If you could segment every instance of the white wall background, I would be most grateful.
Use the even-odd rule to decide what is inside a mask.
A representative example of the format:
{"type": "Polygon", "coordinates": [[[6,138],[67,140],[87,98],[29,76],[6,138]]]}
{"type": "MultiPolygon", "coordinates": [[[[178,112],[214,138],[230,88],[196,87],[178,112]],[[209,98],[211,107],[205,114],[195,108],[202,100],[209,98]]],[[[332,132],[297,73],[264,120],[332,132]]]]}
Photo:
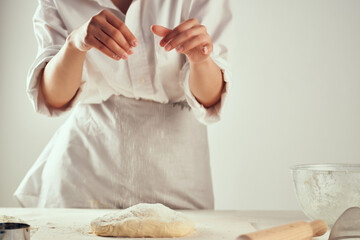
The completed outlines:
{"type": "MultiPolygon", "coordinates": [[[[236,26],[234,37],[236,44],[233,54],[234,78],[233,90],[226,109],[223,121],[209,128],[209,132],[216,204],[216,209],[298,209],[294,193],[288,167],[298,163],[339,162],[360,162],[360,0],[245,0],[239,1],[233,0],[236,26]]],[[[0,207],[19,206],[12,197],[13,192],[52,135],[65,118],[51,119],[34,113],[25,93],[25,82],[27,71],[35,56],[37,48],[33,32],[31,19],[37,5],[36,1],[4,0],[0,3],[1,50],[0,64],[0,207]]]]}

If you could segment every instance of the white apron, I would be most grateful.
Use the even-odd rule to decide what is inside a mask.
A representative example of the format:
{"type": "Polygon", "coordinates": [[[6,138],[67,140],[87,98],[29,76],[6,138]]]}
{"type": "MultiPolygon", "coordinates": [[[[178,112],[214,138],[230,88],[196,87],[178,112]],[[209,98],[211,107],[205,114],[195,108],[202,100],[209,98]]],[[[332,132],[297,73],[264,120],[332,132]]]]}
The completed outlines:
{"type": "Polygon", "coordinates": [[[113,96],[101,104],[81,104],[77,105],[67,120],[55,134],[38,159],[27,174],[14,194],[23,207],[63,207],[86,208],[125,208],[141,202],[154,203],[161,203],[175,209],[212,209],[214,205],[210,169],[206,126],[197,121],[186,102],[163,104],[142,100],[137,100],[120,96],[113,96]]]}

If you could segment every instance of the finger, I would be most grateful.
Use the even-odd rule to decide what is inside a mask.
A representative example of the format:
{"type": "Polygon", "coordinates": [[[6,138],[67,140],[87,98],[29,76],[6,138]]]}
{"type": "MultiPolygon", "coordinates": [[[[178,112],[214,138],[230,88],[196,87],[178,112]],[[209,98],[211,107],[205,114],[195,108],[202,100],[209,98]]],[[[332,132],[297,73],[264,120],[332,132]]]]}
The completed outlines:
{"type": "Polygon", "coordinates": [[[113,52],[108,48],[100,41],[94,37],[90,37],[88,41],[90,42],[92,46],[102,52],[102,53],[115,60],[120,60],[121,58],[121,57],[113,52]]]}
{"type": "Polygon", "coordinates": [[[185,42],[177,48],[177,51],[181,53],[186,53],[194,48],[199,47],[201,47],[201,49],[203,52],[202,48],[206,45],[208,49],[209,50],[206,50],[208,55],[210,52],[210,48],[207,46],[211,45],[210,37],[208,35],[202,34],[200,35],[198,35],[185,42]]]}
{"type": "Polygon", "coordinates": [[[105,33],[102,31],[100,30],[95,33],[94,34],[95,38],[98,40],[111,51],[115,54],[119,56],[124,59],[126,59],[128,58],[128,54],[126,53],[124,49],[123,49],[111,38],[105,33]]]}
{"type": "Polygon", "coordinates": [[[122,33],[125,38],[130,45],[134,47],[137,46],[138,42],[137,38],[136,38],[124,23],[113,14],[110,11],[107,15],[106,13],[106,20],[122,33]]]}
{"type": "Polygon", "coordinates": [[[172,30],[165,27],[158,25],[152,25],[151,27],[151,31],[158,36],[163,37],[165,37],[168,33],[172,32],[170,31],[172,30]]]}
{"type": "Polygon", "coordinates": [[[165,47],[166,52],[167,51],[170,51],[175,48],[182,44],[186,41],[192,38],[197,35],[203,34],[207,34],[206,29],[203,25],[198,25],[184,31],[178,35],[173,38],[165,47]]]}
{"type": "Polygon", "coordinates": [[[127,41],[121,32],[109,23],[106,23],[102,25],[101,29],[110,37],[123,49],[129,54],[131,54],[135,51],[132,50],[132,47],[127,41]]]}
{"type": "Polygon", "coordinates": [[[164,46],[177,35],[182,32],[193,27],[194,26],[198,24],[198,21],[194,18],[192,18],[185,21],[179,25],[175,28],[160,41],[160,46],[164,46]]]}

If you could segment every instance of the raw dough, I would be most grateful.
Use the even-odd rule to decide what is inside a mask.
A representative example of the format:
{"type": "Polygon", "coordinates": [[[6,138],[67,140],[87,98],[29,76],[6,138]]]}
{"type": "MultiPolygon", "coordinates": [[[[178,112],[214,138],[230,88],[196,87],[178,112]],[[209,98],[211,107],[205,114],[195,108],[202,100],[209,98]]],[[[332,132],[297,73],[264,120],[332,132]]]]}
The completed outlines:
{"type": "Polygon", "coordinates": [[[182,237],[188,235],[194,231],[194,223],[182,213],[173,210],[161,204],[150,204],[140,203],[124,210],[120,210],[113,213],[110,213],[95,219],[91,223],[91,229],[96,235],[103,236],[126,237],[152,237],[156,238],[167,237],[182,237]]]}

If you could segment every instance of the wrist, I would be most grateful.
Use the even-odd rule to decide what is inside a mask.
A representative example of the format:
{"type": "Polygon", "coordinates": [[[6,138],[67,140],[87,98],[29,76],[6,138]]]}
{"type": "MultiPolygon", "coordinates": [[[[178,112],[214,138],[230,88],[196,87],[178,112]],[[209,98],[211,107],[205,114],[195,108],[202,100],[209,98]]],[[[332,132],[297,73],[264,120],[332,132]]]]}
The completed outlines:
{"type": "Polygon", "coordinates": [[[87,50],[83,51],[78,45],[75,40],[74,32],[72,32],[66,39],[65,45],[66,49],[75,54],[80,55],[86,55],[87,50]]]}
{"type": "Polygon", "coordinates": [[[202,61],[198,62],[193,62],[189,61],[190,67],[191,68],[195,68],[193,67],[200,68],[206,68],[211,67],[214,63],[211,57],[209,55],[207,58],[202,61]]]}

